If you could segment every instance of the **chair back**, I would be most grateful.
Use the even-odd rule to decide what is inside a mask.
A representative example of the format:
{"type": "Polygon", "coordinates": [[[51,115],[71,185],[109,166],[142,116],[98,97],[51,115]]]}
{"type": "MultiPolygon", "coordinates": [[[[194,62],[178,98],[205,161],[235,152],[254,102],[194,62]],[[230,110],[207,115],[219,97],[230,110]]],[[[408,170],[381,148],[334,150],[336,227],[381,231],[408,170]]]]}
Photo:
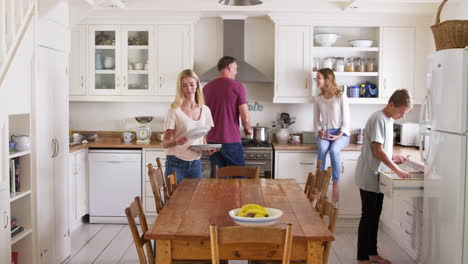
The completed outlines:
{"type": "Polygon", "coordinates": [[[141,201],[140,197],[136,196],[135,199],[125,211],[134,242],[137,252],[140,264],[155,264],[155,260],[152,249],[150,240],[145,239],[145,235],[148,231],[148,228],[141,201]],[[138,229],[135,219],[137,216],[140,222],[141,230],[141,235],[138,229]],[[146,254],[144,253],[146,249],[146,254]]]}
{"type": "Polygon", "coordinates": [[[160,211],[164,206],[163,198],[160,191],[161,186],[163,187],[164,193],[164,201],[167,201],[168,197],[167,189],[165,184],[164,181],[164,177],[161,169],[154,169],[153,165],[150,162],[148,165],[148,177],[149,177],[153,195],[155,200],[156,208],[157,212],[159,213],[160,211]]]}
{"type": "Polygon", "coordinates": [[[305,191],[304,191],[306,195],[314,206],[318,209],[323,201],[326,200],[326,195],[329,185],[331,177],[332,169],[330,166],[327,170],[320,170],[321,161],[319,160],[317,163],[317,168],[315,174],[309,173],[308,179],[306,183],[305,191]]]}
{"type": "Polygon", "coordinates": [[[175,190],[177,186],[178,185],[176,172],[175,172],[172,174],[168,175],[167,179],[168,191],[170,197],[175,190]]]}
{"type": "MultiPolygon", "coordinates": [[[[321,217],[325,220],[325,217],[328,218],[328,227],[330,231],[334,234],[338,213],[338,209],[334,207],[335,206],[331,203],[327,201],[322,203],[320,209],[319,213],[321,217]]],[[[328,260],[331,248],[332,241],[325,241],[323,247],[323,264],[328,264],[328,260]]]]}
{"type": "Polygon", "coordinates": [[[156,157],[156,163],[157,167],[162,169],[162,163],[159,157],[156,157]]]}
{"type": "Polygon", "coordinates": [[[260,169],[259,167],[252,168],[250,167],[236,166],[232,166],[220,168],[216,165],[214,167],[214,177],[217,178],[225,178],[240,177],[244,177],[252,179],[259,179],[259,175],[260,169]]]}
{"type": "Polygon", "coordinates": [[[286,229],[271,227],[234,226],[219,228],[213,223],[210,227],[210,238],[211,248],[212,264],[220,264],[219,253],[219,246],[226,244],[237,244],[241,243],[256,244],[266,244],[283,245],[282,264],[289,264],[290,262],[292,243],[292,224],[288,224],[286,229]]]}

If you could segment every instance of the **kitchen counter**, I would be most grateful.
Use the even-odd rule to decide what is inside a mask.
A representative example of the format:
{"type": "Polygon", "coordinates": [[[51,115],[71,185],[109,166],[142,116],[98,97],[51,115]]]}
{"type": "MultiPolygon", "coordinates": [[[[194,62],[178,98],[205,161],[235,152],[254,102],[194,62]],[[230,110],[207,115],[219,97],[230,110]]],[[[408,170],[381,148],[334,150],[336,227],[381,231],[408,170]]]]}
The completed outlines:
{"type": "MultiPolygon", "coordinates": [[[[272,143],[275,150],[291,150],[310,151],[316,151],[317,149],[316,144],[282,144],[275,142],[276,143],[272,143]]],[[[360,151],[362,145],[351,143],[343,150],[346,151],[360,151]]]]}
{"type": "Polygon", "coordinates": [[[135,140],[130,143],[124,143],[121,138],[98,138],[94,141],[90,141],[89,143],[72,146],[70,146],[69,151],[70,153],[78,151],[83,149],[90,148],[120,148],[131,149],[152,148],[163,148],[160,141],[151,141],[150,144],[137,144],[135,140]]]}

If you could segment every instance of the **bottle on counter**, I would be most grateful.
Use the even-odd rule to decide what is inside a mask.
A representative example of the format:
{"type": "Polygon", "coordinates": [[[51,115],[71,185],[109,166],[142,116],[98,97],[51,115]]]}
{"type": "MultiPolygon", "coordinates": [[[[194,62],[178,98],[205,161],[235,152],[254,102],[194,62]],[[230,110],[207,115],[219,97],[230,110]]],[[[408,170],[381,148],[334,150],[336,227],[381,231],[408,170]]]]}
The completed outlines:
{"type": "Polygon", "coordinates": [[[356,144],[363,144],[363,137],[364,137],[363,133],[363,129],[357,129],[356,138],[356,144]]]}

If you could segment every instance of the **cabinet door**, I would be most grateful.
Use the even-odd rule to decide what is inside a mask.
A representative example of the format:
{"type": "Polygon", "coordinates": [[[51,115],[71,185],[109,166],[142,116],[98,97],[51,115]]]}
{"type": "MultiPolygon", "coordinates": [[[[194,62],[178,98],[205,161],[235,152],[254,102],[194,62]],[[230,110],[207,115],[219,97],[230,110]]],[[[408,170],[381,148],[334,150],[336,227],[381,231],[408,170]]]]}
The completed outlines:
{"type": "Polygon", "coordinates": [[[340,196],[338,205],[339,207],[339,213],[340,217],[360,217],[361,211],[361,201],[360,197],[359,188],[355,184],[355,173],[357,162],[360,152],[352,152],[342,151],[341,156],[342,164],[339,188],[340,188],[340,196]]]}
{"type": "Polygon", "coordinates": [[[121,26],[105,25],[107,26],[90,26],[89,29],[88,39],[89,47],[88,58],[90,67],[88,72],[89,80],[90,95],[120,95],[122,90],[121,87],[121,69],[120,65],[121,49],[121,26]]]}
{"type": "Polygon", "coordinates": [[[0,193],[0,242],[1,240],[0,247],[0,263],[11,263],[11,246],[10,239],[11,241],[10,234],[11,236],[10,229],[10,195],[8,190],[2,190],[0,193]]]}
{"type": "Polygon", "coordinates": [[[314,152],[278,152],[276,156],[275,165],[276,163],[275,179],[296,179],[297,184],[305,184],[307,180],[308,172],[315,172],[317,159],[317,154],[314,152]]]}
{"type": "Polygon", "coordinates": [[[71,41],[70,64],[70,82],[69,86],[70,90],[69,95],[73,96],[76,95],[86,95],[86,42],[86,29],[85,25],[78,25],[71,30],[71,41]]]}
{"type": "Polygon", "coordinates": [[[153,26],[122,26],[122,90],[122,94],[127,95],[154,95],[154,57],[154,30],[153,26]]]}
{"type": "Polygon", "coordinates": [[[157,25],[156,38],[157,60],[156,66],[157,76],[157,95],[175,96],[176,91],[176,84],[179,73],[184,69],[191,68],[190,51],[190,25],[157,25]]]}
{"type": "Polygon", "coordinates": [[[382,98],[389,98],[395,90],[405,88],[409,90],[412,94],[414,91],[415,59],[415,28],[409,27],[384,27],[382,35],[382,88],[379,96],[382,98]]]}
{"type": "Polygon", "coordinates": [[[88,213],[88,172],[87,168],[88,168],[87,162],[88,162],[87,152],[88,151],[84,150],[76,153],[76,169],[77,179],[76,183],[77,203],[77,215],[79,219],[83,216],[88,213]]]}
{"type": "Polygon", "coordinates": [[[0,165],[1,163],[0,172],[0,191],[5,190],[9,188],[9,158],[8,160],[9,152],[9,143],[8,120],[7,115],[3,110],[0,113],[0,165]]]}
{"type": "Polygon", "coordinates": [[[311,88],[310,52],[311,42],[310,26],[279,26],[276,42],[277,43],[276,56],[276,80],[274,100],[281,99],[308,99],[312,97],[311,88]]]}
{"type": "Polygon", "coordinates": [[[69,196],[68,194],[69,200],[69,217],[70,225],[73,231],[76,225],[77,213],[77,204],[76,183],[76,155],[75,153],[71,153],[69,154],[68,165],[68,188],[69,196]]]}

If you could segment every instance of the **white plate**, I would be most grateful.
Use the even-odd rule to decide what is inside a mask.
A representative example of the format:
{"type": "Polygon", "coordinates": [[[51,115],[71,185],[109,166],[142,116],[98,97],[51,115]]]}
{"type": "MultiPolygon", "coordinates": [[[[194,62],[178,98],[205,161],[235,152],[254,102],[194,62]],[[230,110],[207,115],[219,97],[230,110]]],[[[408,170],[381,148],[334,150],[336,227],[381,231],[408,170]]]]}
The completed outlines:
{"type": "Polygon", "coordinates": [[[241,217],[236,215],[241,209],[242,208],[238,208],[230,211],[229,210],[229,215],[236,224],[240,225],[261,226],[265,226],[272,225],[278,222],[282,215],[283,215],[283,211],[273,208],[265,208],[265,209],[268,213],[268,217],[255,218],[247,217],[241,217]]]}
{"type": "Polygon", "coordinates": [[[211,128],[207,127],[201,126],[202,127],[197,127],[185,133],[184,137],[185,137],[190,140],[194,140],[204,136],[207,134],[210,129],[211,128]]]}
{"type": "Polygon", "coordinates": [[[220,149],[222,146],[222,144],[205,144],[201,145],[191,145],[191,148],[195,150],[207,150],[220,149]]]}

